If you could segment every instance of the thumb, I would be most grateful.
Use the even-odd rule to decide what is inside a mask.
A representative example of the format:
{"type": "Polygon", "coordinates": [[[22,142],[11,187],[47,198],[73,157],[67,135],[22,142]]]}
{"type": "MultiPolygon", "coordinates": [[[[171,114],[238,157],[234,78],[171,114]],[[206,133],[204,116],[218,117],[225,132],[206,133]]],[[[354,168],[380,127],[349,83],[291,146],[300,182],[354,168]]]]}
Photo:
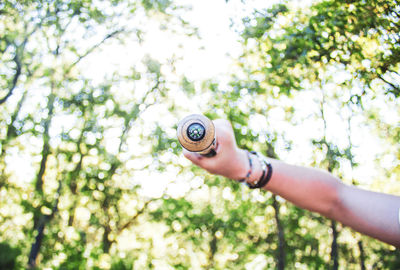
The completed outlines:
{"type": "Polygon", "coordinates": [[[189,151],[184,148],[183,149],[183,155],[193,163],[197,165],[198,165],[202,162],[200,161],[205,157],[203,157],[199,154],[192,152],[189,151]]]}

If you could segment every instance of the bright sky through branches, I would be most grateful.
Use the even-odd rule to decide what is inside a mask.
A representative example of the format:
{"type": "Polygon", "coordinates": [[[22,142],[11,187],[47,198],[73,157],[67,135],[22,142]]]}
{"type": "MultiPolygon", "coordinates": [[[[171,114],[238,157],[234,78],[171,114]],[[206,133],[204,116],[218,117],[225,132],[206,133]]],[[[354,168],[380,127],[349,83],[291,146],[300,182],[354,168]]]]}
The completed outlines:
{"type": "MultiPolygon", "coordinates": [[[[177,32],[172,34],[168,27],[159,29],[163,18],[158,21],[151,21],[144,25],[144,40],[141,44],[132,36],[123,43],[115,42],[106,44],[102,49],[95,52],[81,63],[84,76],[99,82],[117,70],[123,74],[128,74],[134,68],[144,72],[145,66],[141,62],[144,56],[148,55],[163,64],[161,71],[171,81],[175,80],[176,84],[171,86],[171,93],[173,93],[183,75],[198,84],[203,80],[214,78],[222,85],[230,80],[230,74],[235,70],[235,61],[242,52],[238,34],[231,26],[232,20],[235,26],[240,25],[241,18],[252,13],[254,9],[262,10],[267,8],[274,2],[258,1],[249,1],[245,4],[238,0],[232,0],[227,3],[223,0],[208,0],[196,1],[180,1],[182,6],[191,6],[191,8],[181,13],[182,17],[191,25],[198,28],[199,37],[189,37],[184,33],[177,32]],[[170,61],[174,69],[166,68],[170,61]]],[[[268,115],[276,127],[286,131],[289,139],[295,140],[295,147],[285,159],[290,162],[298,162],[306,151],[310,151],[308,133],[312,129],[316,130],[315,122],[305,120],[302,125],[296,127],[288,125],[282,117],[282,112],[279,108],[268,115]]],[[[175,118],[169,116],[160,105],[143,114],[143,120],[150,123],[158,121],[163,114],[163,122],[173,127],[175,118]]],[[[377,153],[380,146],[367,131],[355,130],[355,136],[354,140],[364,145],[370,145],[367,151],[377,153]]],[[[185,110],[182,114],[202,108],[201,101],[188,99],[182,96],[177,91],[177,95],[171,95],[171,99],[179,100],[185,110]]],[[[339,120],[334,110],[326,115],[330,120],[332,130],[337,130],[336,134],[343,139],[339,142],[342,146],[346,144],[344,134],[339,135],[339,130],[343,130],[343,121],[339,120]]],[[[311,106],[305,104],[314,102],[306,92],[298,94],[303,101],[298,105],[298,112],[305,118],[310,112],[311,106]]],[[[17,170],[12,165],[9,169],[17,172],[16,177],[25,181],[30,181],[34,171],[32,164],[27,164],[24,170],[17,170]]],[[[107,140],[106,148],[111,153],[115,152],[118,145],[118,133],[113,134],[113,129],[109,129],[106,134],[107,140]]],[[[59,121],[54,121],[51,129],[54,134],[59,134],[62,127],[74,125],[70,120],[57,115],[59,121]]],[[[368,169],[372,167],[373,160],[361,151],[365,148],[355,149],[358,154],[359,161],[367,164],[368,169]]],[[[26,163],[28,158],[13,152],[6,162],[10,164],[20,164],[22,159],[26,163]]],[[[360,168],[358,178],[366,182],[372,181],[374,173],[360,168]]],[[[121,97],[131,94],[124,85],[115,85],[116,94],[121,97]]],[[[154,173],[142,172],[142,178],[157,182],[161,176],[154,173]]],[[[164,187],[159,185],[157,190],[152,189],[159,196],[170,181],[163,181],[164,187]]],[[[138,23],[145,18],[145,14],[137,14],[131,24],[138,23]]],[[[171,171],[164,174],[164,178],[171,179],[175,178],[176,172],[171,171]]],[[[135,143],[138,148],[141,144],[138,138],[134,138],[130,141],[135,143]]],[[[297,5],[308,5],[303,0],[291,3],[297,5]]],[[[188,185],[187,181],[182,181],[182,190],[186,190],[188,185]]],[[[175,194],[183,194],[178,189],[179,185],[174,185],[175,194]]],[[[250,124],[250,129],[257,128],[257,124],[253,120],[250,124]]],[[[134,95],[141,95],[140,91],[135,90],[134,95]]],[[[182,159],[183,163],[189,166],[188,162],[182,159]]],[[[90,42],[90,40],[81,40],[81,42],[90,42]]],[[[58,139],[53,139],[53,143],[57,143],[58,139]]],[[[43,59],[51,62],[53,59],[43,59]]],[[[148,86],[143,85],[143,89],[148,86]]]]}

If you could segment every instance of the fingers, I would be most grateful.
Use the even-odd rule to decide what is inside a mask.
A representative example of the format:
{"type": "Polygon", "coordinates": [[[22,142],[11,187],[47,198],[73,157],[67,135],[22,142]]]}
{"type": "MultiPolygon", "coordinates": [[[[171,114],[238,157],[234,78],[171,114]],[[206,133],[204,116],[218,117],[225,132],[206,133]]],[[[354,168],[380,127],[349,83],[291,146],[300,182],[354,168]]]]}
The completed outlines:
{"type": "Polygon", "coordinates": [[[204,157],[197,153],[190,152],[184,148],[183,151],[184,156],[194,164],[206,170],[210,173],[227,177],[233,179],[239,179],[243,176],[243,171],[247,172],[248,168],[247,155],[244,151],[241,151],[237,146],[233,129],[229,121],[222,119],[213,120],[217,139],[217,148],[216,146],[217,155],[212,157],[204,157]]]}
{"type": "Polygon", "coordinates": [[[218,168],[222,166],[223,167],[225,166],[226,160],[230,160],[235,153],[236,145],[234,136],[233,129],[230,122],[226,120],[222,119],[217,119],[213,121],[215,127],[217,140],[217,150],[218,154],[213,157],[204,157],[197,153],[190,152],[183,148],[183,152],[184,156],[188,159],[194,164],[210,172],[218,171],[218,168]]]}
{"type": "Polygon", "coordinates": [[[213,121],[216,129],[217,139],[219,144],[223,145],[223,148],[236,146],[236,143],[233,130],[231,123],[227,120],[223,119],[218,119],[213,121]]]}
{"type": "Polygon", "coordinates": [[[213,158],[204,157],[197,153],[191,152],[183,148],[183,152],[184,156],[188,159],[194,164],[208,171],[210,170],[210,166],[211,168],[213,164],[213,162],[209,160],[213,158]]]}
{"type": "Polygon", "coordinates": [[[233,130],[231,124],[228,120],[224,119],[217,119],[213,121],[214,125],[215,126],[217,130],[221,130],[228,131],[233,130]]]}
{"type": "Polygon", "coordinates": [[[185,157],[191,161],[195,164],[198,165],[203,157],[200,155],[196,153],[192,152],[189,151],[184,148],[181,149],[183,149],[182,151],[185,157]]]}

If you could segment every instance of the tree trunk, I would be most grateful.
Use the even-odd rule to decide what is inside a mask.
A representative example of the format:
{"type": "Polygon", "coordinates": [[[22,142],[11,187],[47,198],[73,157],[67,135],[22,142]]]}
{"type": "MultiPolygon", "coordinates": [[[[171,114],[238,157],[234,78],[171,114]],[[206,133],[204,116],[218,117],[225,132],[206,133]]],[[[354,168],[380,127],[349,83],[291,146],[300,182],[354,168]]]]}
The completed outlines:
{"type": "Polygon", "coordinates": [[[207,267],[207,269],[212,269],[210,268],[214,267],[214,257],[217,250],[217,240],[214,229],[213,231],[212,229],[212,240],[210,242],[210,246],[209,244],[210,249],[209,258],[209,263],[207,267]]]}
{"type": "Polygon", "coordinates": [[[285,256],[286,258],[285,249],[285,245],[284,232],[281,223],[279,213],[279,204],[277,200],[275,195],[273,195],[273,203],[272,205],[275,211],[275,219],[277,227],[278,235],[278,248],[277,265],[277,269],[279,270],[283,270],[285,267],[285,256]]]}
{"type": "Polygon", "coordinates": [[[359,240],[358,243],[358,245],[360,253],[360,268],[361,270],[365,270],[366,269],[365,266],[365,255],[363,247],[363,243],[362,240],[359,240]]]}
{"type": "MultiPolygon", "coordinates": [[[[74,169],[70,174],[71,177],[70,180],[69,186],[72,194],[73,194],[72,198],[73,202],[74,202],[69,211],[69,215],[68,226],[72,226],[74,222],[75,218],[75,210],[77,203],[77,198],[76,200],[77,192],[77,186],[76,179],[79,175],[80,172],[82,168],[83,155],[80,150],[79,144],[78,147],[80,155],[80,159],[78,163],[74,169]]],[[[79,141],[78,144],[80,143],[79,141]]]]}
{"type": "Polygon", "coordinates": [[[31,249],[29,256],[28,263],[28,268],[32,269],[36,267],[36,260],[39,253],[42,242],[44,236],[44,232],[45,226],[48,221],[47,222],[48,218],[46,216],[42,216],[41,221],[40,219],[39,224],[37,230],[37,235],[35,239],[35,242],[32,244],[31,249]]]}
{"type": "Polygon", "coordinates": [[[58,206],[59,198],[61,194],[61,189],[62,185],[61,181],[59,181],[59,185],[56,196],[56,199],[53,206],[52,211],[50,215],[42,215],[38,223],[37,228],[37,234],[34,242],[31,247],[31,249],[28,260],[28,269],[34,269],[36,266],[37,257],[39,253],[42,243],[44,237],[44,233],[45,227],[53,218],[55,214],[58,210],[58,206]]]}
{"type": "Polygon", "coordinates": [[[332,234],[333,237],[331,247],[331,261],[333,264],[332,268],[333,270],[337,270],[339,266],[338,259],[338,248],[337,241],[338,233],[336,227],[336,222],[332,220],[331,222],[332,234]]]}
{"type": "MultiPolygon", "coordinates": [[[[332,237],[331,250],[330,256],[331,258],[332,268],[333,270],[337,270],[339,267],[338,256],[339,258],[338,249],[338,242],[337,244],[338,233],[336,225],[336,222],[333,220],[331,220],[332,237]]],[[[332,161],[333,160],[329,159],[329,164],[328,169],[329,173],[332,173],[332,167],[333,169],[332,161]]],[[[329,150],[329,146],[328,144],[328,148],[329,150]]]]}
{"type": "MultiPolygon", "coordinates": [[[[48,157],[50,154],[50,138],[49,131],[53,115],[55,96],[52,92],[48,97],[48,103],[47,107],[48,111],[48,115],[44,122],[43,144],[42,153],[42,157],[40,165],[40,167],[36,180],[36,192],[42,193],[43,185],[43,179],[46,168],[46,164],[48,157]]],[[[53,85],[52,87],[52,91],[53,91],[53,85]]]]}
{"type": "Polygon", "coordinates": [[[111,229],[109,225],[105,226],[104,227],[104,232],[102,241],[103,245],[103,253],[108,253],[110,249],[112,243],[111,242],[109,239],[109,235],[111,231],[111,229]]]}
{"type": "MultiPolygon", "coordinates": [[[[53,114],[55,95],[52,93],[49,95],[47,107],[48,111],[48,115],[44,122],[43,142],[42,155],[39,171],[36,178],[35,188],[35,192],[42,200],[43,194],[43,179],[46,169],[46,165],[48,157],[50,154],[50,147],[49,140],[50,142],[49,130],[53,114]]],[[[60,183],[59,189],[57,194],[57,198],[51,215],[41,215],[40,210],[36,210],[34,217],[34,227],[37,231],[37,235],[35,241],[32,245],[29,257],[28,264],[28,268],[34,268],[36,264],[36,259],[39,253],[42,242],[44,235],[44,230],[46,225],[52,218],[57,210],[58,198],[60,194],[61,182],[60,183]]],[[[53,84],[52,86],[52,90],[53,92],[53,84]]]]}

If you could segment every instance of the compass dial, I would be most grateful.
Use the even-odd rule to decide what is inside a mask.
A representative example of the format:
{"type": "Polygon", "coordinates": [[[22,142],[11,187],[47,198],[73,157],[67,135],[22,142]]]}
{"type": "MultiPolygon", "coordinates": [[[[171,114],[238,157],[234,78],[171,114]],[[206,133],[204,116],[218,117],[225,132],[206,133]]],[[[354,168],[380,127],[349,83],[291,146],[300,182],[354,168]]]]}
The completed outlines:
{"type": "Polygon", "coordinates": [[[190,139],[194,141],[198,141],[204,138],[205,134],[205,127],[199,123],[192,123],[187,129],[187,135],[190,139]]]}

